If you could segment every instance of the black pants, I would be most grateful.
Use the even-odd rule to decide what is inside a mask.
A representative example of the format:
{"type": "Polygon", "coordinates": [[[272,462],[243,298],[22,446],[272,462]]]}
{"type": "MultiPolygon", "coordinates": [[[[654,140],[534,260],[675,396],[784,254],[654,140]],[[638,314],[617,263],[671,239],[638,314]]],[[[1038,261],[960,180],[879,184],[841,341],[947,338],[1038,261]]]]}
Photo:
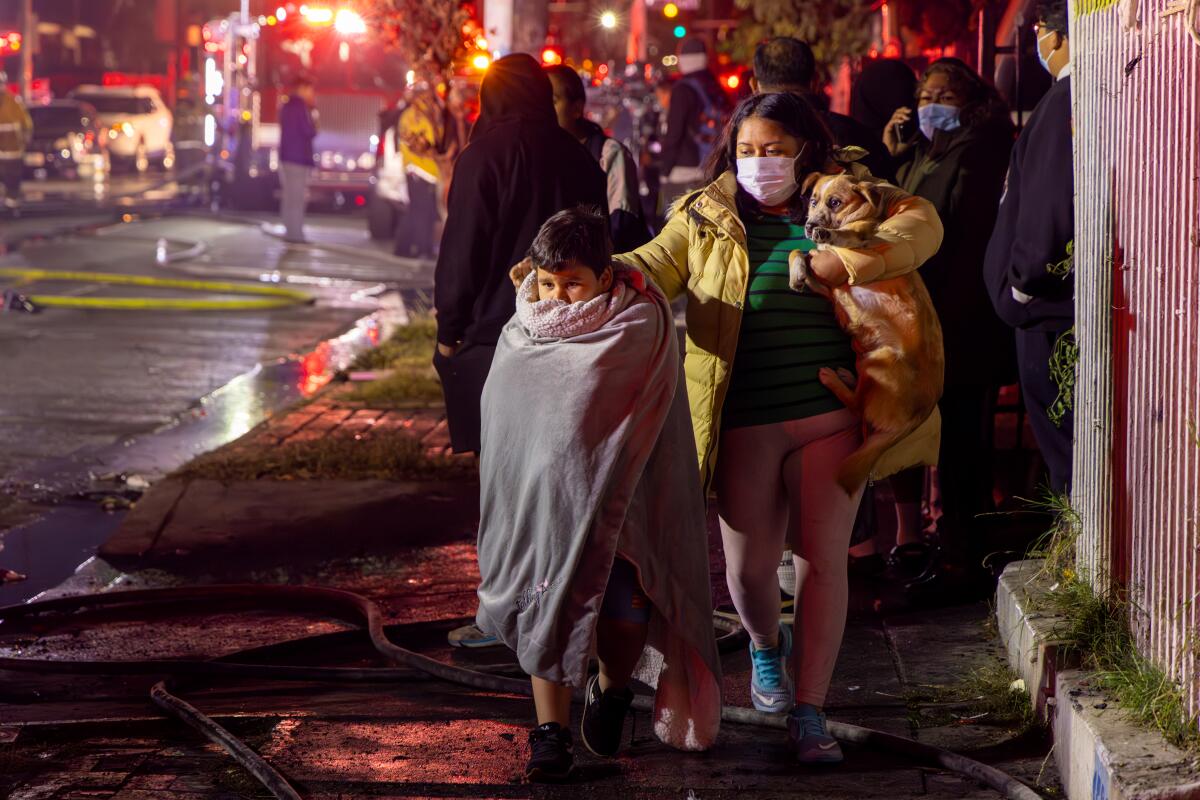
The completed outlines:
{"type": "Polygon", "coordinates": [[[4,197],[16,201],[19,197],[23,168],[23,159],[0,159],[0,183],[4,188],[4,197]]]}
{"type": "Polygon", "coordinates": [[[496,344],[467,343],[453,357],[447,358],[435,352],[433,363],[442,383],[452,450],[457,453],[468,452],[479,452],[481,448],[481,401],[482,393],[496,349],[496,344]]]}
{"type": "Polygon", "coordinates": [[[407,181],[409,196],[409,205],[398,228],[394,251],[396,255],[408,257],[425,257],[432,256],[434,252],[434,230],[438,219],[437,200],[437,185],[409,174],[407,181]]]}
{"type": "Polygon", "coordinates": [[[938,473],[942,513],[939,528],[943,545],[951,555],[968,558],[974,558],[973,546],[978,542],[978,516],[994,511],[993,488],[994,484],[993,421],[998,388],[990,385],[965,385],[947,384],[939,405],[942,417],[942,426],[938,473]]]}
{"type": "Polygon", "coordinates": [[[1073,412],[1069,410],[1058,427],[1048,418],[1047,411],[1057,398],[1058,388],[1050,374],[1049,363],[1060,332],[1017,329],[1015,333],[1019,375],[1023,399],[1037,444],[1048,469],[1051,489],[1057,493],[1069,490],[1072,476],[1073,412]]]}

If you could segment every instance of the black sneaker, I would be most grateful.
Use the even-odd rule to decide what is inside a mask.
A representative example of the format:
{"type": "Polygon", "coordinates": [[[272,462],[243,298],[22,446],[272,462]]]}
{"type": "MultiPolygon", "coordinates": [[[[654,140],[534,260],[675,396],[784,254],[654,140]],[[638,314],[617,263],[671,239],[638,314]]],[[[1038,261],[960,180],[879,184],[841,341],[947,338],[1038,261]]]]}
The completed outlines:
{"type": "Polygon", "coordinates": [[[534,728],[529,734],[530,758],[526,766],[526,777],[530,782],[549,783],[563,782],[570,778],[574,770],[573,743],[570,731],[554,721],[534,728]]]}
{"type": "Polygon", "coordinates": [[[581,724],[581,737],[586,747],[597,756],[610,757],[616,754],[619,748],[623,732],[625,717],[633,700],[633,692],[629,689],[618,690],[611,688],[601,693],[599,685],[599,676],[595,675],[590,678],[585,695],[585,703],[581,724]]]}

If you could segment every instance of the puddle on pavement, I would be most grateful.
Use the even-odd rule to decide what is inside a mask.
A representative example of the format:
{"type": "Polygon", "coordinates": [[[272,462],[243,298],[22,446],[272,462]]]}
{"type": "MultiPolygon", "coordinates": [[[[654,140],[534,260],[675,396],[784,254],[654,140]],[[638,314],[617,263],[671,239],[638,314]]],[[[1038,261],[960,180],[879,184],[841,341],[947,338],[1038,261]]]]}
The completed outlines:
{"type": "Polygon", "coordinates": [[[22,603],[61,583],[73,575],[77,567],[93,555],[98,547],[114,532],[124,516],[125,511],[105,512],[94,501],[74,500],[60,504],[40,520],[4,533],[0,562],[6,568],[28,576],[22,581],[0,584],[0,606],[22,603]]]}
{"type": "MultiPolygon", "coordinates": [[[[343,335],[320,343],[307,353],[297,354],[255,367],[198,401],[175,421],[159,430],[101,447],[84,449],[34,466],[9,477],[8,483],[16,495],[34,501],[76,496],[84,492],[122,489],[128,476],[139,476],[152,482],[198,456],[242,436],[273,413],[314,395],[359,353],[376,345],[408,320],[402,305],[394,309],[383,309],[365,317],[343,335]]],[[[107,512],[96,502],[68,500],[34,523],[0,534],[0,565],[28,576],[25,581],[0,586],[0,605],[21,602],[62,582],[77,569],[115,529],[122,515],[107,512]]]]}

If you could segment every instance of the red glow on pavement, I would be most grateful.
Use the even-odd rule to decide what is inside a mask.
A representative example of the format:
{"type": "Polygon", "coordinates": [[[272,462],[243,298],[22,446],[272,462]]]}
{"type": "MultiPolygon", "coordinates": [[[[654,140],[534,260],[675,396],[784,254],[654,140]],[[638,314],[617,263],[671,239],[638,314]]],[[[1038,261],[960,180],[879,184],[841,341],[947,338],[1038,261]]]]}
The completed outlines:
{"type": "Polygon", "coordinates": [[[298,388],[305,397],[311,396],[330,382],[332,376],[329,369],[330,363],[330,349],[327,343],[323,343],[313,351],[299,358],[300,374],[298,388]]]}

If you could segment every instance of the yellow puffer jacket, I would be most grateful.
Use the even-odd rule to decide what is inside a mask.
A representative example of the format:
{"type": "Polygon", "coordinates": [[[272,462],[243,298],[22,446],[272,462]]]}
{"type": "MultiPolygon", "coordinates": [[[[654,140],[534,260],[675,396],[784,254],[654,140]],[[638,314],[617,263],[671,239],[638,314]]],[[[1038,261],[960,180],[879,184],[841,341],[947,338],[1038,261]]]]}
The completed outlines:
{"type": "Polygon", "coordinates": [[[0,159],[21,159],[25,152],[27,143],[32,133],[32,121],[24,106],[6,90],[4,86],[0,84],[0,159]]]}
{"type": "MultiPolygon", "coordinates": [[[[742,310],[749,277],[747,234],[735,207],[736,177],[729,171],[712,184],[684,199],[661,233],[655,239],[635,251],[615,256],[616,262],[645,271],[671,299],[687,292],[685,376],[703,485],[708,488],[715,468],[721,416],[741,326],[742,310]]],[[[895,201],[877,235],[886,243],[867,250],[835,249],[848,270],[853,285],[912,272],[935,253],[943,240],[943,227],[933,206],[920,197],[910,196],[895,201]]],[[[875,477],[882,478],[912,465],[936,464],[940,439],[940,418],[936,411],[920,428],[887,452],[876,467],[875,477]]]]}

